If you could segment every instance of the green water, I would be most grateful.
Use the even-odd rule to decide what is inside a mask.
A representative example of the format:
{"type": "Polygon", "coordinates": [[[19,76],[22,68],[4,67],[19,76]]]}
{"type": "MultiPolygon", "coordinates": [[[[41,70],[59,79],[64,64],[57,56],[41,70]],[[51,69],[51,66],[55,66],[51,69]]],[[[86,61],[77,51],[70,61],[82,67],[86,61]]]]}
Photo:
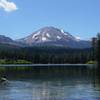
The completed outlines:
{"type": "Polygon", "coordinates": [[[25,67],[17,68],[19,67],[13,68],[2,68],[2,70],[0,71],[0,75],[1,77],[5,77],[9,80],[8,81],[0,84],[0,100],[100,100],[100,79],[98,75],[96,73],[95,69],[92,69],[84,67],[72,67],[69,66],[65,67],[55,67],[49,68],[51,67],[45,68],[47,67],[29,68],[23,68],[25,67]]]}

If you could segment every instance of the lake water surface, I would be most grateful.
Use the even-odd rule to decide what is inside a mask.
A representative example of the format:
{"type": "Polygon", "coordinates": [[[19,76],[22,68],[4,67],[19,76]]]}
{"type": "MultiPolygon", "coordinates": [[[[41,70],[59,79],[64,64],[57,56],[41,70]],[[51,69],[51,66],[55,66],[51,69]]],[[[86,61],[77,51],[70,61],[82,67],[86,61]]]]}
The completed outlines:
{"type": "Polygon", "coordinates": [[[6,71],[0,72],[0,76],[3,77],[7,77],[8,81],[8,82],[0,84],[0,100],[100,100],[100,80],[98,76],[94,70],[82,67],[79,68],[75,67],[59,67],[53,68],[33,68],[29,70],[27,69],[14,71],[9,69],[6,71]]]}

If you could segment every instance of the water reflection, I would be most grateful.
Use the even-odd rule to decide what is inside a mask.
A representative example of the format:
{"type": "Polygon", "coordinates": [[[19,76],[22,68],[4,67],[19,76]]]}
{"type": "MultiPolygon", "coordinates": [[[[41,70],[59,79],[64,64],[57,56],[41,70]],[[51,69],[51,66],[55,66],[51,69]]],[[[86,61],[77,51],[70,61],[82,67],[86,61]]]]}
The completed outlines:
{"type": "Polygon", "coordinates": [[[2,72],[2,75],[6,75],[9,80],[9,83],[7,84],[1,84],[0,87],[0,100],[100,100],[100,79],[95,70],[90,69],[86,68],[84,70],[83,66],[82,68],[49,68],[41,69],[43,68],[29,70],[21,71],[16,72],[13,70],[9,73],[8,69],[4,74],[2,72]]]}

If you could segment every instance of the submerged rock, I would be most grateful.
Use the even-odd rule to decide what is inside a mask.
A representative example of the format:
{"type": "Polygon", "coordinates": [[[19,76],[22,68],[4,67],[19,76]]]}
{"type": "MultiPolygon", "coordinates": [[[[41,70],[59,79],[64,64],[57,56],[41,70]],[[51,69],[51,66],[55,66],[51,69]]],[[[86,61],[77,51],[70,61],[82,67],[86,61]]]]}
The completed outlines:
{"type": "Polygon", "coordinates": [[[4,77],[0,78],[0,83],[8,82],[9,81],[5,78],[4,77]]]}

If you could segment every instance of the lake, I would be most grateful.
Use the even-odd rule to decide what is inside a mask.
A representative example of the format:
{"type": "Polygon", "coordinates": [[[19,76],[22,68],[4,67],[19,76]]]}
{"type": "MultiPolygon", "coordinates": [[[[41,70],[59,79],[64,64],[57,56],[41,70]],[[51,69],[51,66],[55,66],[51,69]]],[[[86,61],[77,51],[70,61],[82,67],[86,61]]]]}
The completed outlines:
{"type": "Polygon", "coordinates": [[[31,68],[33,67],[28,68],[20,67],[22,68],[15,67],[17,68],[8,68],[7,66],[6,70],[4,70],[0,71],[0,77],[6,77],[8,80],[8,82],[2,83],[0,85],[0,100],[100,100],[100,79],[98,75],[96,73],[95,69],[89,68],[82,66],[79,67],[75,66],[76,67],[70,66],[61,66],[57,67],[37,67],[31,68]]]}

